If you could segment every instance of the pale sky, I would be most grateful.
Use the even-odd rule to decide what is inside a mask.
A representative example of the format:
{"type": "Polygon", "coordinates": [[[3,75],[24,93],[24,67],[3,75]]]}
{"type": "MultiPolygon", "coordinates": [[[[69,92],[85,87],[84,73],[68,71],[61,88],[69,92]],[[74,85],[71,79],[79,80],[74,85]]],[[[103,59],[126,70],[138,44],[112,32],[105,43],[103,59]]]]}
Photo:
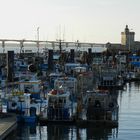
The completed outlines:
{"type": "Polygon", "coordinates": [[[135,40],[140,41],[140,0],[0,0],[0,19],[1,17],[0,24],[0,39],[6,38],[11,39],[37,39],[37,27],[39,27],[39,36],[40,40],[55,40],[60,38],[66,41],[74,41],[78,40],[82,42],[105,43],[109,42],[114,43],[121,43],[121,33],[124,29],[126,24],[136,33],[135,40]]]}

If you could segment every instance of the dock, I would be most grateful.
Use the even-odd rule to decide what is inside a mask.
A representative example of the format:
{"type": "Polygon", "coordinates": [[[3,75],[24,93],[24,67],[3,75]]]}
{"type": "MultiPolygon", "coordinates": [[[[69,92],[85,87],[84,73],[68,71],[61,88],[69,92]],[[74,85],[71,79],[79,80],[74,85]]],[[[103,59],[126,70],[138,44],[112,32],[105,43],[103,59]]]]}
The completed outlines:
{"type": "Polygon", "coordinates": [[[8,136],[11,132],[15,130],[17,125],[16,120],[16,119],[15,115],[9,114],[0,114],[0,140],[2,140],[8,136]]]}

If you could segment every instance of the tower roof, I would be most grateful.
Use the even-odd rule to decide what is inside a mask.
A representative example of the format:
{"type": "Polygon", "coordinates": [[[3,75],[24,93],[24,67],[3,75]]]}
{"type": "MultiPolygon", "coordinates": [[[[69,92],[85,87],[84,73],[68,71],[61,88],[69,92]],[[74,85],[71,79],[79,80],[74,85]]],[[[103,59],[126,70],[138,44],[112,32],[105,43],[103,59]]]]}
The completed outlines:
{"type": "Polygon", "coordinates": [[[129,31],[128,25],[126,25],[125,29],[125,33],[128,33],[129,31]]]}

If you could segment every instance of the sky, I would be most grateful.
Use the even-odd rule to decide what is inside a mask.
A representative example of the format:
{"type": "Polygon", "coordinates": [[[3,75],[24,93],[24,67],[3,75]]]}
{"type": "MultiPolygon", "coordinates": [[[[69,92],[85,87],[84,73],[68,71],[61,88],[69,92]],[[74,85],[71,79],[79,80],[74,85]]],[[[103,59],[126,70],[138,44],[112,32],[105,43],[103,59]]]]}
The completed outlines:
{"type": "Polygon", "coordinates": [[[1,17],[0,24],[0,39],[37,39],[38,34],[37,33],[37,29],[39,26],[39,40],[52,40],[61,39],[67,41],[74,41],[79,40],[79,42],[104,43],[110,42],[113,43],[121,43],[121,32],[124,31],[125,26],[128,25],[131,30],[135,32],[135,40],[140,42],[140,10],[139,6],[140,4],[140,0],[0,0],[0,19],[1,17]]]}

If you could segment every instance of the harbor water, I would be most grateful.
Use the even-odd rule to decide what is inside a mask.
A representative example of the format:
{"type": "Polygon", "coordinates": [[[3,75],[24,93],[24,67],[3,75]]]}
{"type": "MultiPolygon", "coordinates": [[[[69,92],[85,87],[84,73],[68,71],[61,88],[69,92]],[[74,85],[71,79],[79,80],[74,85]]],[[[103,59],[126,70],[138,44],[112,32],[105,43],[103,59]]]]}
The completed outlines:
{"type": "Polygon", "coordinates": [[[17,130],[8,137],[7,136],[6,140],[12,140],[10,139],[19,140],[115,140],[139,140],[140,138],[140,82],[130,82],[132,83],[127,83],[123,91],[118,91],[118,97],[117,95],[119,107],[119,124],[118,128],[99,128],[92,126],[94,127],[83,128],[79,128],[75,126],[61,125],[56,125],[40,126],[32,125],[18,126],[17,130]]]}

